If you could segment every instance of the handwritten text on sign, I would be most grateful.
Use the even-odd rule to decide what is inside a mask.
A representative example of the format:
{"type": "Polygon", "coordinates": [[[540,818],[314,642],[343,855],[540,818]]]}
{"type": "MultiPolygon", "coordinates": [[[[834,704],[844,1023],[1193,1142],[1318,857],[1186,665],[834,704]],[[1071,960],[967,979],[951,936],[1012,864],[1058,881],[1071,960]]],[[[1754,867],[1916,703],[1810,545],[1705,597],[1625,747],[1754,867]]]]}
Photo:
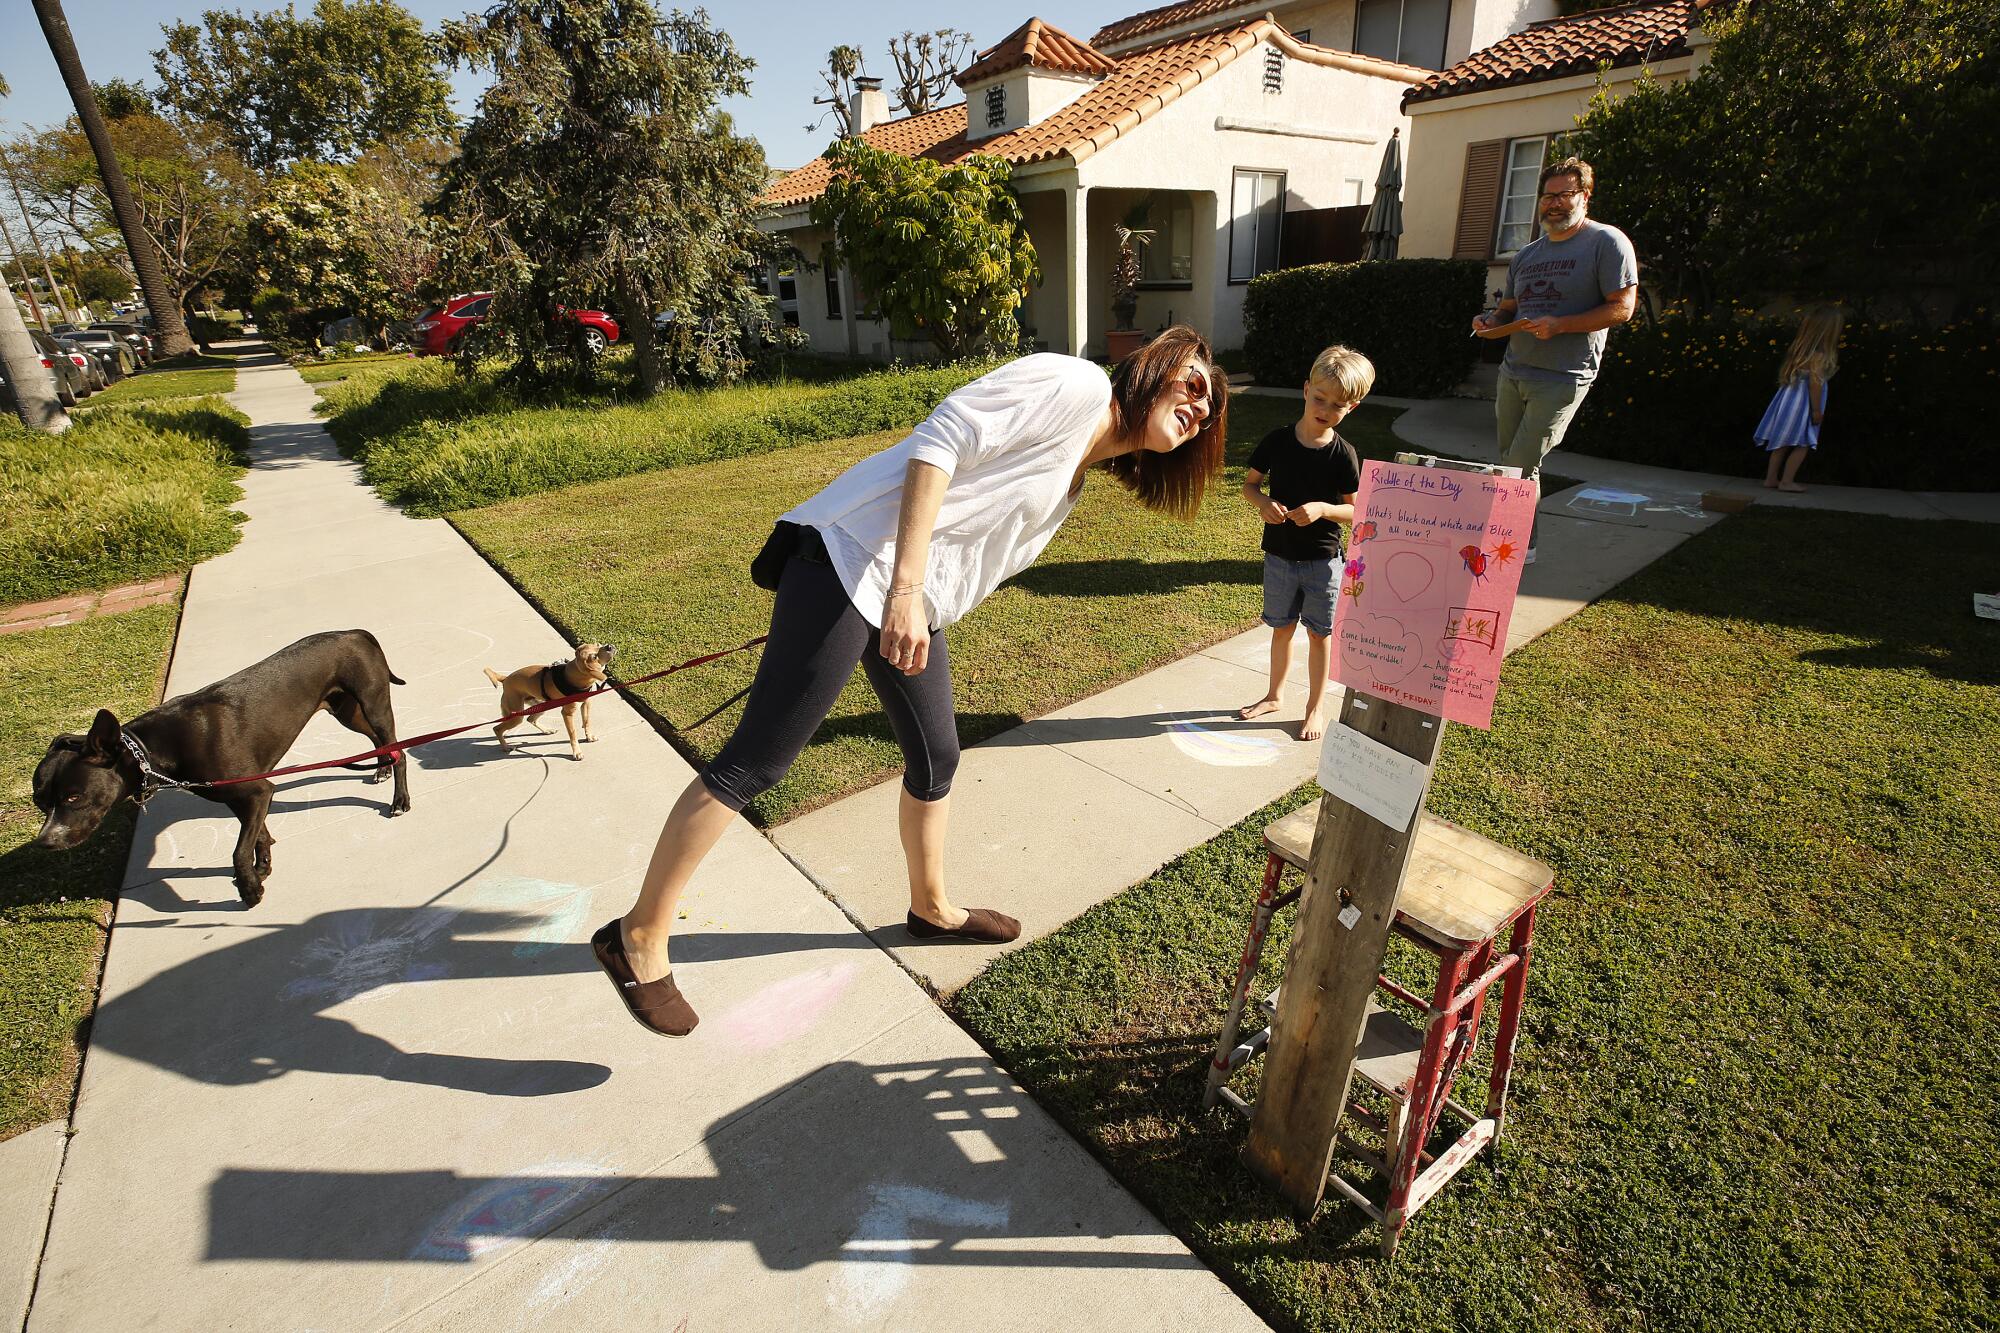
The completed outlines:
{"type": "Polygon", "coordinates": [[[1371,461],[1364,465],[1348,558],[1342,571],[1334,631],[1337,648],[1334,676],[1350,687],[1461,723],[1488,728],[1538,490],[1532,481],[1371,461]]]}

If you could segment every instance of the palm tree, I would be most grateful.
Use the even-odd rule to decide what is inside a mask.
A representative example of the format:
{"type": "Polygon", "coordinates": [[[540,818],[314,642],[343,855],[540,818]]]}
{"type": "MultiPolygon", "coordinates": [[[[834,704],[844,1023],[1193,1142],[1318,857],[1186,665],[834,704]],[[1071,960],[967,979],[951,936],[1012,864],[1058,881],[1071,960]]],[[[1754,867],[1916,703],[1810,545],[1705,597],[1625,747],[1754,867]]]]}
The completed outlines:
{"type": "Polygon", "coordinates": [[[177,356],[193,350],[177,298],[166,283],[157,251],[141,225],[139,214],[79,57],[60,0],[33,0],[33,6],[71,98],[82,128],[93,149],[101,176],[166,355],[177,356]]]}
{"type": "MultiPolygon", "coordinates": [[[[0,298],[0,362],[13,395],[16,410],[23,424],[33,430],[56,434],[68,428],[70,420],[58,401],[10,287],[0,282],[6,289],[4,298],[0,298]]],[[[0,97],[11,92],[4,78],[0,78],[0,97]]]]}

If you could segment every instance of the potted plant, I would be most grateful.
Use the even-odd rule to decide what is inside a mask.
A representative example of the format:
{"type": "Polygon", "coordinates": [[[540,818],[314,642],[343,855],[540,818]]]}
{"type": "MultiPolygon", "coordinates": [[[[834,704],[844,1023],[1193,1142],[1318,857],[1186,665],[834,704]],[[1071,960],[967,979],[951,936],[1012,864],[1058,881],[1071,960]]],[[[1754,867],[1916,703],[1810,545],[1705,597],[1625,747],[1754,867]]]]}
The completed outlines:
{"type": "Polygon", "coordinates": [[[1143,269],[1142,250],[1154,239],[1155,233],[1152,229],[1139,229],[1120,224],[1114,228],[1118,246],[1110,283],[1110,303],[1115,327],[1107,333],[1107,356],[1114,364],[1149,341],[1149,334],[1135,327],[1139,283],[1143,269]]]}

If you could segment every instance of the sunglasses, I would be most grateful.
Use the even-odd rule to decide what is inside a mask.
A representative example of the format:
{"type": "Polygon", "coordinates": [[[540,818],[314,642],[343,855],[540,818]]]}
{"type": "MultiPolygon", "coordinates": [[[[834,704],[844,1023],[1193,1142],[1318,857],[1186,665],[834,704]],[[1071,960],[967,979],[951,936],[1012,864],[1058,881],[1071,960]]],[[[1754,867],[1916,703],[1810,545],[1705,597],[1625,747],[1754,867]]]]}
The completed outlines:
{"type": "Polygon", "coordinates": [[[1199,405],[1206,416],[1210,400],[1211,390],[1210,381],[1205,371],[1198,367],[1190,367],[1181,384],[1188,397],[1190,403],[1199,405]]]}

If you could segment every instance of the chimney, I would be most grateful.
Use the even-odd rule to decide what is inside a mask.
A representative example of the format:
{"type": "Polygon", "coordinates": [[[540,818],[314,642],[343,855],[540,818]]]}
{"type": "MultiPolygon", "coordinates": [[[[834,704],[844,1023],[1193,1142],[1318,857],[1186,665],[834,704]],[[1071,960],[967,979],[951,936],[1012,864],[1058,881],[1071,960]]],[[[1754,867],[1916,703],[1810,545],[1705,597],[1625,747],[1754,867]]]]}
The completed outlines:
{"type": "Polygon", "coordinates": [[[888,97],[882,90],[880,77],[862,75],[855,78],[855,90],[849,100],[849,133],[857,136],[889,119],[888,97]]]}

